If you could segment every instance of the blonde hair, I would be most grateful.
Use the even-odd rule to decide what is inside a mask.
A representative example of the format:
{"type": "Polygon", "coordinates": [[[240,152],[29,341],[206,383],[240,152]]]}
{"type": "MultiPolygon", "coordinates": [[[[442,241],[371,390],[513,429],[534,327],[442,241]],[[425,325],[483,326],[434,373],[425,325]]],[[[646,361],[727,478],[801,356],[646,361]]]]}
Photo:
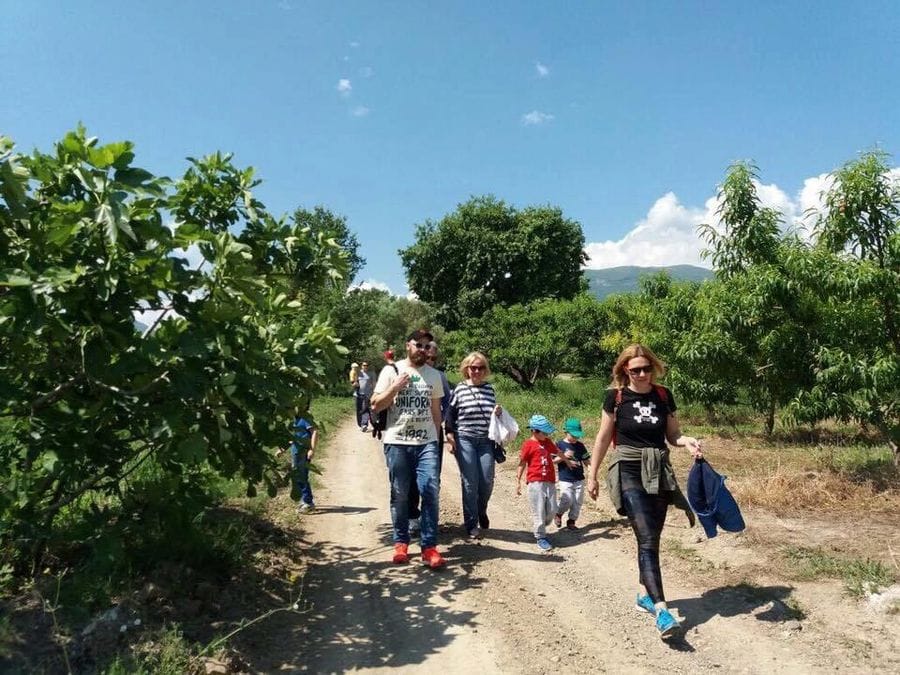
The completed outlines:
{"type": "Polygon", "coordinates": [[[349,380],[352,384],[358,380],[359,365],[355,362],[351,364],[349,376],[349,380]]]}
{"type": "Polygon", "coordinates": [[[473,351],[464,358],[460,364],[459,371],[464,380],[468,378],[468,374],[467,369],[474,361],[479,360],[483,362],[485,366],[485,377],[489,376],[491,372],[487,357],[482,353],[477,351],[473,351]]]}
{"type": "Polygon", "coordinates": [[[633,344],[626,347],[619,355],[612,370],[612,377],[611,388],[621,389],[627,386],[630,381],[627,366],[628,362],[632,359],[640,357],[647,358],[654,371],[650,374],[651,383],[655,383],[656,379],[664,377],[666,370],[666,366],[653,352],[650,348],[640,344],[633,344]]]}

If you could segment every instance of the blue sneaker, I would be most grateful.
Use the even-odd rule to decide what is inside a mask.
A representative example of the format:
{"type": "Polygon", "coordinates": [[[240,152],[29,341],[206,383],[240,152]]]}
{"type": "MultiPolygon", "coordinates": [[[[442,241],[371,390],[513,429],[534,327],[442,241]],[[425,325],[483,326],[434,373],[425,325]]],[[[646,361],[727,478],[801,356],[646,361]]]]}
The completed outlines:
{"type": "Polygon", "coordinates": [[[656,607],[649,595],[643,595],[637,594],[635,606],[638,611],[645,611],[656,617],[656,607]]]}
{"type": "Polygon", "coordinates": [[[546,538],[542,538],[537,540],[537,544],[539,548],[543,551],[549,551],[553,549],[552,544],[546,538]]]}
{"type": "Polygon", "coordinates": [[[661,609],[657,612],[656,621],[656,625],[662,639],[673,637],[679,633],[681,629],[680,623],[675,618],[667,609],[661,609]]]}

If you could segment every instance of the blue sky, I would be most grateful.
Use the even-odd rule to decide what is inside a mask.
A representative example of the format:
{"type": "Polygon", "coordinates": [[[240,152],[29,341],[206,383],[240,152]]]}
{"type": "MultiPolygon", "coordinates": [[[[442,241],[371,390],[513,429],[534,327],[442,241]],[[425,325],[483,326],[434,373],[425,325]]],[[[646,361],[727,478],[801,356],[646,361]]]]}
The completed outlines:
{"type": "Polygon", "coordinates": [[[470,196],[491,193],[517,206],[552,203],[583,225],[592,266],[699,263],[695,225],[709,217],[717,184],[732,160],[753,159],[761,169],[764,199],[783,208],[789,220],[814,203],[828,172],[872,146],[900,154],[900,2],[574,2],[438,3],[265,1],[249,2],[49,2],[0,0],[4,37],[0,44],[0,133],[14,137],[22,151],[45,149],[80,121],[104,141],[130,139],[136,143],[137,163],[156,173],[178,177],[186,167],[185,157],[220,150],[234,152],[238,165],[253,165],[264,182],[256,194],[276,213],[319,204],[347,217],[368,262],[358,280],[407,292],[397,249],[412,242],[415,224],[441,217],[470,196]]]}

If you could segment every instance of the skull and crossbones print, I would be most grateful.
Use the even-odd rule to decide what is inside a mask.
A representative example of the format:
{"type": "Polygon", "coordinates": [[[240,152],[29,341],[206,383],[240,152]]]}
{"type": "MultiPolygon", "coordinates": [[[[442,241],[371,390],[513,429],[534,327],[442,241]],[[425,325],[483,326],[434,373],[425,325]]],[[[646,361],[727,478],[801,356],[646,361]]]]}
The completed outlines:
{"type": "Polygon", "coordinates": [[[640,401],[635,401],[632,406],[638,410],[639,414],[633,416],[635,422],[639,423],[648,422],[654,424],[658,423],[659,417],[653,414],[656,406],[653,402],[649,402],[647,405],[643,405],[640,401]]]}

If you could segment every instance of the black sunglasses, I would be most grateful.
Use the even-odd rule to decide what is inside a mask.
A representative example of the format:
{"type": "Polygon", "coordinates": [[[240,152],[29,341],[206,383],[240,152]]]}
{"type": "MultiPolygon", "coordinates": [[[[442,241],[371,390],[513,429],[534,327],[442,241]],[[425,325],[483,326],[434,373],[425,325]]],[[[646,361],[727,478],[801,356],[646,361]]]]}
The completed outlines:
{"type": "Polygon", "coordinates": [[[471,365],[467,367],[471,370],[479,371],[483,371],[486,370],[486,367],[482,365],[480,366],[475,365],[471,365]]]}
{"type": "Polygon", "coordinates": [[[633,375],[638,375],[642,373],[650,374],[654,371],[653,366],[648,365],[646,366],[641,366],[633,368],[629,368],[628,372],[633,375]]]}

